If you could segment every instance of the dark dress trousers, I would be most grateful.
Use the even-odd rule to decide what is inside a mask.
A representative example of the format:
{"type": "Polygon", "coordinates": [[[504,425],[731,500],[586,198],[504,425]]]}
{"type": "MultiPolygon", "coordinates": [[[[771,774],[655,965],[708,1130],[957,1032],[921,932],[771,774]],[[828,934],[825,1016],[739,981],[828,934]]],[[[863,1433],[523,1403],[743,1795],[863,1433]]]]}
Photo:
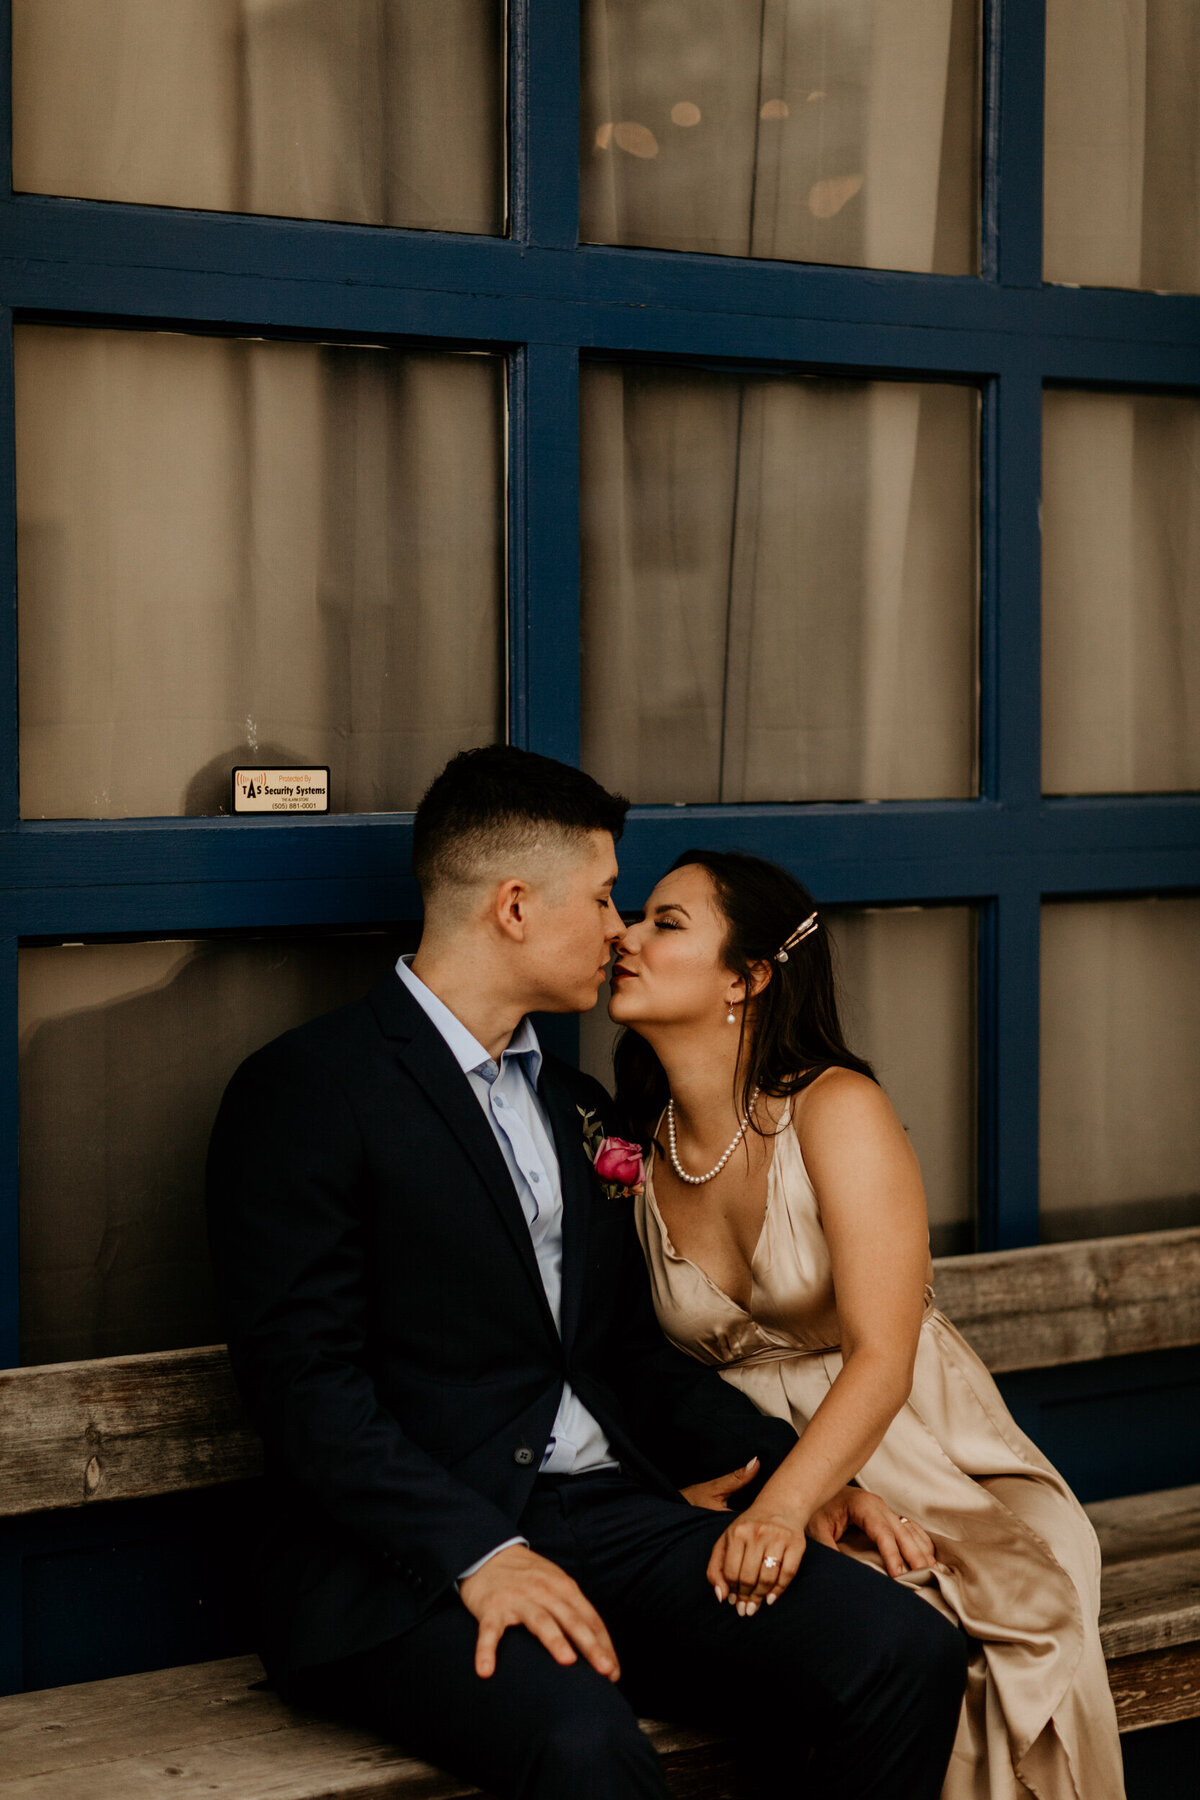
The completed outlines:
{"type": "Polygon", "coordinates": [[[482,1683],[471,1668],[475,1625],[453,1588],[457,1575],[518,1532],[573,1573],[604,1615],[641,1706],[661,1700],[711,1716],[713,1678],[726,1704],[747,1683],[764,1696],[779,1673],[791,1732],[811,1714],[794,1752],[827,1768],[821,1793],[934,1800],[948,1754],[966,1669],[962,1638],[917,1597],[814,1544],[784,1600],[748,1621],[716,1603],[702,1576],[710,1546],[729,1519],[685,1505],[678,1488],[760,1458],[769,1473],[796,1442],[790,1426],[763,1416],[716,1374],[676,1351],[659,1333],[629,1203],[608,1197],[584,1154],[582,1108],[611,1123],[611,1100],[592,1079],[547,1056],[538,1086],[554,1135],[563,1193],[561,1337],[547,1303],[522,1208],[487,1120],[444,1039],[393,975],[362,1000],[287,1034],[246,1061],[229,1084],[214,1130],[207,1173],[212,1257],[236,1376],[266,1449],[268,1527],[263,1548],[264,1661],[283,1691],[369,1719],[410,1747],[507,1795],[663,1793],[626,1698],[582,1661],[565,1670],[524,1630],[505,1634],[496,1675],[482,1683]],[[621,1472],[538,1477],[565,1379],[603,1428],[621,1472]],[[841,1667],[842,1694],[830,1701],[830,1670],[841,1667]]]}

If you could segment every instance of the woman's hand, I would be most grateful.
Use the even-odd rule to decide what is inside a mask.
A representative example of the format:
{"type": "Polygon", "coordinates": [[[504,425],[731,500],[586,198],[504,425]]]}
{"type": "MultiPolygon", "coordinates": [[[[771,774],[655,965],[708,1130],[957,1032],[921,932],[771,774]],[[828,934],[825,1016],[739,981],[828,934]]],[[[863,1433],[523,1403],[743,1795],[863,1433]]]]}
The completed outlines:
{"type": "Polygon", "coordinates": [[[936,1546],[922,1527],[894,1512],[879,1496],[854,1486],[846,1486],[810,1518],[807,1531],[814,1540],[836,1549],[848,1526],[854,1525],[868,1536],[878,1549],[889,1575],[895,1578],[906,1571],[934,1567],[937,1559],[936,1546]]]}
{"type": "Polygon", "coordinates": [[[731,1511],[729,1497],[753,1480],[759,1468],[759,1459],[756,1455],[744,1466],[725,1476],[687,1486],[680,1491],[690,1505],[718,1511],[731,1511]]]}
{"type": "Polygon", "coordinates": [[[735,1605],[740,1616],[752,1616],[762,1604],[773,1605],[795,1576],[805,1552],[805,1524],[783,1513],[766,1510],[756,1501],[728,1527],[714,1546],[705,1575],[719,1600],[735,1605]]]}

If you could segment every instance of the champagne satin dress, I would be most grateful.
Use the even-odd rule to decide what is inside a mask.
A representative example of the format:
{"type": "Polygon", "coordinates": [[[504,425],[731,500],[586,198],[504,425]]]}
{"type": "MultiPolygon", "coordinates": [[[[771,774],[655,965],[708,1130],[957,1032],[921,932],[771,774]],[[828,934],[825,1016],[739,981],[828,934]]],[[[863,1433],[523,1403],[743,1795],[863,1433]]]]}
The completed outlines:
{"type": "MultiPolygon", "coordinates": [[[[928,1285],[911,1395],[860,1472],[861,1484],[925,1527],[937,1546],[938,1568],[901,1576],[978,1640],[942,1800],[1124,1800],[1121,1751],[1098,1631],[1100,1556],[1092,1526],[1065,1481],[1015,1424],[984,1365],[935,1305],[928,1285]]],[[[752,1307],[747,1312],[674,1248],[655,1203],[651,1170],[635,1207],[658,1317],[668,1339],[744,1391],[761,1412],[788,1419],[802,1433],[841,1368],[836,1300],[819,1204],[788,1114],[774,1143],[765,1220],[752,1262],[752,1307]]],[[[872,1545],[850,1552],[886,1574],[872,1545]]]]}

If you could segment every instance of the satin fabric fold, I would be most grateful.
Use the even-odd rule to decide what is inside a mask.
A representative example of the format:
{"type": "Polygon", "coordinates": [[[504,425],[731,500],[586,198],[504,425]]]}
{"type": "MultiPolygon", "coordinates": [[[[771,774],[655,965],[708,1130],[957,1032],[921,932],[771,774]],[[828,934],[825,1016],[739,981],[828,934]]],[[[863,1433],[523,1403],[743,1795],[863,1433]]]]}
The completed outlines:
{"type": "MultiPolygon", "coordinates": [[[[859,1473],[862,1484],[926,1528],[938,1546],[938,1567],[899,1578],[965,1628],[977,1645],[942,1800],[1124,1800],[1119,1736],[1098,1631],[1101,1557],[1091,1523],[1062,1477],[1016,1424],[984,1365],[937,1307],[929,1285],[910,1396],[859,1473]]],[[[836,1298],[818,1201],[789,1117],[775,1140],[764,1225],[753,1259],[751,1308],[747,1312],[674,1248],[654,1200],[652,1169],[637,1205],[637,1222],[663,1331],[678,1347],[702,1362],[712,1363],[764,1413],[787,1419],[802,1433],[841,1369],[836,1298]]],[[[864,1541],[847,1552],[884,1572],[878,1553],[864,1541]]]]}

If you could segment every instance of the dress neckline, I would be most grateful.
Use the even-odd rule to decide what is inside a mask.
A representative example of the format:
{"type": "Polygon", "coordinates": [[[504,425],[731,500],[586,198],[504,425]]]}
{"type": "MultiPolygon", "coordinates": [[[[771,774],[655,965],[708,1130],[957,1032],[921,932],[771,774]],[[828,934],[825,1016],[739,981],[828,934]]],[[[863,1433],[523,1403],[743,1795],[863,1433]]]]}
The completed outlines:
{"type": "MultiPolygon", "coordinates": [[[[652,1144],[651,1155],[644,1192],[657,1224],[665,1251],[671,1259],[693,1269],[714,1293],[746,1318],[753,1321],[753,1312],[730,1295],[704,1267],[682,1253],[675,1246],[660,1210],[654,1190],[652,1177],[655,1152],[652,1144]]],[[[767,1171],[767,1197],[762,1224],[747,1266],[750,1277],[752,1294],[756,1283],[755,1268],[764,1245],[774,1209],[773,1204],[778,1178],[778,1161],[780,1140],[793,1133],[793,1102],[789,1097],[772,1139],[772,1149],[767,1171]]],[[[665,1115],[665,1107],[654,1130],[656,1139],[665,1115]]]]}

